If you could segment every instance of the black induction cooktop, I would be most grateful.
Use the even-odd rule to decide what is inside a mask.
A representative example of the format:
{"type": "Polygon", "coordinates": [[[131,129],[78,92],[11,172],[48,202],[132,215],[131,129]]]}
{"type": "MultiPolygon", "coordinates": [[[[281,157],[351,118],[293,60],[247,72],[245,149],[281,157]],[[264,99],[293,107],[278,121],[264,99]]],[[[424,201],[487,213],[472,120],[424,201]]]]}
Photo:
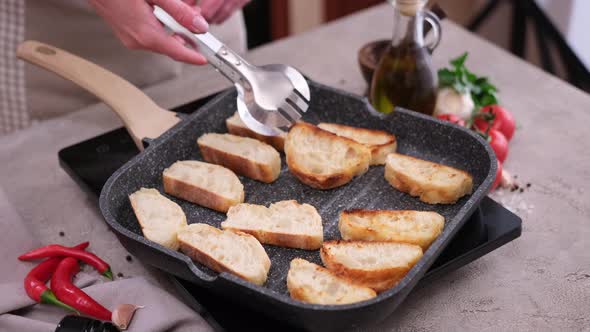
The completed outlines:
{"type": "MultiPolygon", "coordinates": [[[[425,284],[461,267],[519,237],[521,233],[521,219],[491,199],[486,197],[473,215],[458,232],[452,241],[435,262],[419,283],[425,284]]],[[[125,128],[119,128],[98,136],[65,148],[59,151],[59,160],[62,167],[75,181],[97,199],[105,182],[115,171],[139,152],[125,128]]],[[[175,277],[171,277],[187,304],[202,315],[213,327],[220,330],[242,331],[293,330],[278,317],[262,317],[246,308],[228,304],[227,299],[222,299],[195,285],[175,277]]],[[[180,113],[191,113],[211,99],[214,95],[175,108],[171,110],[180,113]]]]}

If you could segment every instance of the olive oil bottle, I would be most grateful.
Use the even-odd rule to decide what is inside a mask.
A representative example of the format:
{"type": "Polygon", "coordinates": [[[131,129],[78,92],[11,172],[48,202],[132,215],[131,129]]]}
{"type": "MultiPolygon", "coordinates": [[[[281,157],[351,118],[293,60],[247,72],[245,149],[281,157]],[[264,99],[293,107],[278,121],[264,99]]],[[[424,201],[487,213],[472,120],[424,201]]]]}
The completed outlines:
{"type": "Polygon", "coordinates": [[[375,109],[383,113],[392,113],[396,107],[401,107],[422,113],[432,115],[436,104],[437,77],[431,62],[431,54],[438,44],[441,37],[440,23],[438,17],[433,13],[423,8],[425,4],[425,0],[390,0],[394,7],[394,29],[392,41],[382,57],[374,73],[369,95],[371,103],[375,109]],[[431,24],[434,35],[434,41],[429,45],[425,45],[423,27],[425,21],[431,24]]]}

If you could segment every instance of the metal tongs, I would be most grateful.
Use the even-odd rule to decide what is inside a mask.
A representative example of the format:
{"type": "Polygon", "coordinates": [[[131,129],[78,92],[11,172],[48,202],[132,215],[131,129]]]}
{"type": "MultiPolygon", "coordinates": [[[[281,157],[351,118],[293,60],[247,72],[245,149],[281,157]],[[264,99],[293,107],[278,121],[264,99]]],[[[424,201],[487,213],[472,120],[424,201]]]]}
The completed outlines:
{"type": "Polygon", "coordinates": [[[301,73],[289,66],[278,64],[259,66],[252,65],[222,43],[210,33],[194,34],[180,24],[165,11],[159,7],[154,6],[154,14],[163,25],[185,39],[191,47],[197,48],[207,59],[209,63],[227,78],[234,83],[238,92],[237,103],[238,112],[243,122],[252,130],[260,134],[268,136],[276,136],[282,134],[297,121],[308,108],[310,99],[310,90],[306,80],[301,73]]]}

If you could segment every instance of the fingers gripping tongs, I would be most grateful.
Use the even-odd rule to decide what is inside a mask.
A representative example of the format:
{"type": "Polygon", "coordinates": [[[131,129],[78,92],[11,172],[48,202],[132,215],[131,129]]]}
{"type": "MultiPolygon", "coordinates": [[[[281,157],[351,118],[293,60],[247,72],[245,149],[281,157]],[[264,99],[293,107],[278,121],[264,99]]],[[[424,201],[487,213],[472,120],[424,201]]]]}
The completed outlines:
{"type": "Polygon", "coordinates": [[[207,58],[208,62],[227,78],[234,83],[238,92],[237,106],[240,117],[249,128],[260,134],[270,136],[276,136],[287,130],[292,125],[307,111],[310,98],[310,89],[303,75],[292,67],[280,64],[267,65],[259,67],[250,64],[222,43],[210,33],[194,34],[181,25],[164,10],[157,6],[153,9],[155,15],[163,25],[184,38],[191,47],[196,48],[207,58]]]}

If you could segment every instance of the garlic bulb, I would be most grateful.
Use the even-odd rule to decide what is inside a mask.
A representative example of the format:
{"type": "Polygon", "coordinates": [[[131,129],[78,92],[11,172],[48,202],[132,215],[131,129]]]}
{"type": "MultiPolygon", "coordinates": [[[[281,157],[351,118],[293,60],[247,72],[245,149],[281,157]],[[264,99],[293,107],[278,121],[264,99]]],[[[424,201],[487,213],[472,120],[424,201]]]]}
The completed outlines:
{"type": "Polygon", "coordinates": [[[514,188],[516,184],[516,182],[509,172],[504,169],[503,169],[501,173],[501,180],[500,185],[502,188],[506,188],[511,189],[509,188],[514,188]]]}
{"type": "Polygon", "coordinates": [[[469,93],[462,94],[451,88],[447,87],[439,90],[435,107],[434,116],[445,114],[453,114],[464,120],[468,120],[471,115],[474,105],[473,99],[469,93]]]}

